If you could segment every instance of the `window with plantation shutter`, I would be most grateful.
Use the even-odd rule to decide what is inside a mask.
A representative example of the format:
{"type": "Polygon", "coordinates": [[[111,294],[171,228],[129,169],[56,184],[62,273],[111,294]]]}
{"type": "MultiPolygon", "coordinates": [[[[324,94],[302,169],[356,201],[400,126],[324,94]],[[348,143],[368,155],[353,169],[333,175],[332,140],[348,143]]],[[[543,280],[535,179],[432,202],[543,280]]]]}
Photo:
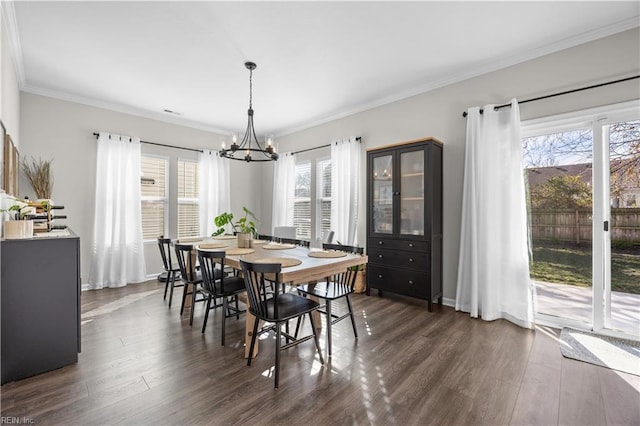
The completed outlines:
{"type": "Polygon", "coordinates": [[[143,155],[141,158],[141,177],[140,181],[141,189],[141,209],[143,238],[145,241],[154,240],[159,236],[166,235],[167,219],[168,192],[167,185],[168,161],[163,158],[143,155]]]}
{"type": "Polygon", "coordinates": [[[332,172],[330,159],[317,161],[317,190],[318,210],[316,214],[317,222],[316,235],[320,236],[325,231],[330,229],[331,225],[331,174],[332,172]]]}
{"type": "Polygon", "coordinates": [[[306,240],[310,240],[311,236],[311,162],[296,164],[296,174],[294,204],[294,225],[296,228],[296,238],[306,240]]]}
{"type": "Polygon", "coordinates": [[[199,216],[198,193],[198,165],[196,161],[178,159],[177,198],[178,212],[177,216],[178,222],[177,238],[181,238],[199,236],[199,216]]]}

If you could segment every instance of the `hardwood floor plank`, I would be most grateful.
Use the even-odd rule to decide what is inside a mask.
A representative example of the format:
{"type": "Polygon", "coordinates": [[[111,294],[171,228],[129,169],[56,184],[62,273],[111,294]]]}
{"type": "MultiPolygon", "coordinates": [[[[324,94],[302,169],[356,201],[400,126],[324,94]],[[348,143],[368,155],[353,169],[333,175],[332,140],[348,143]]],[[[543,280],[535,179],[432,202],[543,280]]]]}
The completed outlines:
{"type": "Polygon", "coordinates": [[[603,401],[598,372],[601,367],[567,358],[563,358],[562,364],[558,424],[563,425],[602,425],[606,424],[603,401]]]}
{"type": "MultiPolygon", "coordinates": [[[[193,327],[188,325],[188,315],[179,316],[179,303],[170,309],[162,298],[164,286],[153,281],[117,289],[83,292],[82,351],[77,364],[1,386],[1,416],[27,417],[42,425],[217,425],[240,424],[263,425],[281,424],[310,425],[402,425],[451,424],[460,425],[595,424],[638,424],[638,401],[640,386],[638,378],[575,361],[568,363],[562,358],[557,343],[558,330],[540,328],[534,333],[502,320],[486,322],[438,305],[429,313],[424,301],[391,295],[385,297],[354,295],[353,304],[360,338],[355,339],[349,320],[334,325],[334,355],[321,366],[312,341],[282,352],[280,389],[273,390],[274,340],[271,334],[261,341],[261,353],[248,368],[244,356],[244,320],[227,320],[225,347],[220,346],[220,315],[212,310],[205,334],[200,333],[205,307],[196,305],[193,327]]],[[[321,337],[321,349],[325,351],[325,327],[321,337]]],[[[303,333],[310,333],[310,324],[304,322],[303,333]]]]}

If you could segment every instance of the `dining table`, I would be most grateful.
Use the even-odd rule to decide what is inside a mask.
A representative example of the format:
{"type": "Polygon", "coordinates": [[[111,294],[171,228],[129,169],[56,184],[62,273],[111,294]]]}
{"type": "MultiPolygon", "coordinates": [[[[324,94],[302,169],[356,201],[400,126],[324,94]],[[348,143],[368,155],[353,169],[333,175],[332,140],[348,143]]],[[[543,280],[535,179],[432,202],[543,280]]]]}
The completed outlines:
{"type": "MultiPolygon", "coordinates": [[[[348,268],[366,264],[369,258],[365,255],[355,254],[344,252],[331,252],[316,248],[307,248],[292,244],[284,244],[261,240],[253,240],[250,248],[238,247],[236,237],[228,235],[209,237],[193,242],[195,248],[206,250],[225,251],[225,265],[241,272],[241,261],[267,263],[279,263],[283,266],[280,275],[280,283],[293,287],[300,284],[321,281],[332,275],[340,273],[348,268]]],[[[245,318],[245,358],[249,356],[251,336],[256,318],[247,311],[245,318]]],[[[314,322],[317,326],[321,325],[320,314],[315,312],[314,322]]],[[[256,341],[253,357],[258,354],[258,341],[256,341]]]]}

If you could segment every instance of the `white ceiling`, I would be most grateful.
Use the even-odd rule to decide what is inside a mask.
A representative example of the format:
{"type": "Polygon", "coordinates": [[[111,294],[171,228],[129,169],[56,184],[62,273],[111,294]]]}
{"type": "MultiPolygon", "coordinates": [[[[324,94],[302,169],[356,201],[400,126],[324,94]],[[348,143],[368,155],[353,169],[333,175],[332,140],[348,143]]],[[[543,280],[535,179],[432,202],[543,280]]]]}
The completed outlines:
{"type": "Polygon", "coordinates": [[[3,4],[21,85],[22,90],[211,130],[244,133],[249,87],[249,73],[243,65],[248,59],[258,64],[253,76],[253,106],[255,110],[255,127],[259,135],[283,134],[412,95],[640,25],[640,1],[613,2],[189,2],[25,2],[3,4]],[[179,117],[162,112],[164,108],[181,113],[179,117]]]}

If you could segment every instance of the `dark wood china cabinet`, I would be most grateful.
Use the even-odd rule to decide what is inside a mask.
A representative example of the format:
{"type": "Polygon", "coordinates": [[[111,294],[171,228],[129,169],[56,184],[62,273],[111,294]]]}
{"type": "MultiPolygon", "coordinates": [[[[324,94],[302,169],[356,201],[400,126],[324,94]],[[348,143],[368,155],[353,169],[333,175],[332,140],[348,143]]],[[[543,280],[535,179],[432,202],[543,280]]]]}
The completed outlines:
{"type": "Polygon", "coordinates": [[[427,300],[430,312],[434,300],[442,304],[442,170],[443,144],[435,138],[426,138],[369,150],[367,154],[367,249],[369,261],[367,268],[367,293],[376,288],[381,296],[386,291],[427,300]]]}

